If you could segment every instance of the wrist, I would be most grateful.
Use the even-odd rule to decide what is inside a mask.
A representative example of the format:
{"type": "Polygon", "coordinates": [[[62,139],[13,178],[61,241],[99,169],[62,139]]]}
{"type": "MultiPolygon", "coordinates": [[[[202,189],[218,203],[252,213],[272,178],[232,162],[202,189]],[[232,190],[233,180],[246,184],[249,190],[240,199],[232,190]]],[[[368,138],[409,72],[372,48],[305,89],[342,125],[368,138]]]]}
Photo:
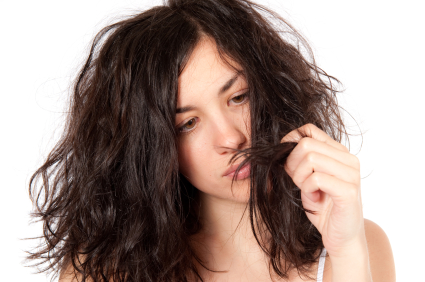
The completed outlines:
{"type": "Polygon", "coordinates": [[[338,282],[342,281],[347,282],[351,281],[362,282],[372,282],[372,278],[370,268],[369,255],[366,240],[359,240],[358,242],[354,243],[349,247],[345,248],[342,252],[336,255],[329,254],[332,267],[332,281],[338,282]]]}

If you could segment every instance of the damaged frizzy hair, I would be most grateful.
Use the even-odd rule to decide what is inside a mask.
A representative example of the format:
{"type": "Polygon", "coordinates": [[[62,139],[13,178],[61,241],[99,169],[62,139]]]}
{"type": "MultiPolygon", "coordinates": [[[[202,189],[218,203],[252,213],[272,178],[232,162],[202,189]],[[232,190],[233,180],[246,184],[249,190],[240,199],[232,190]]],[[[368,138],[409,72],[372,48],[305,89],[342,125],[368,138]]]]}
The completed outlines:
{"type": "Polygon", "coordinates": [[[295,268],[304,276],[311,277],[310,267],[317,261],[323,245],[321,235],[308,219],[302,205],[300,191],[282,167],[297,142],[280,143],[281,138],[293,130],[311,122],[339,143],[346,132],[336,99],[338,81],[316,66],[309,47],[303,38],[277,14],[257,4],[242,0],[169,0],[162,6],[157,6],[102,29],[94,39],[89,55],[74,84],[64,133],[43,164],[32,176],[29,184],[30,194],[35,206],[33,217],[44,224],[41,246],[27,255],[41,271],[51,272],[56,275],[72,266],[80,281],[176,281],[201,280],[198,263],[203,264],[189,243],[189,237],[197,233],[202,227],[198,219],[198,191],[179,172],[177,148],[178,133],[175,124],[178,78],[196,44],[205,36],[214,39],[222,59],[245,77],[248,84],[251,120],[251,148],[235,153],[235,157],[242,156],[251,163],[251,188],[248,209],[253,230],[269,232],[270,240],[261,240],[262,234],[255,234],[258,242],[270,260],[270,271],[287,280],[289,271],[295,268]],[[240,68],[236,68],[231,62],[237,62],[240,68]]]}

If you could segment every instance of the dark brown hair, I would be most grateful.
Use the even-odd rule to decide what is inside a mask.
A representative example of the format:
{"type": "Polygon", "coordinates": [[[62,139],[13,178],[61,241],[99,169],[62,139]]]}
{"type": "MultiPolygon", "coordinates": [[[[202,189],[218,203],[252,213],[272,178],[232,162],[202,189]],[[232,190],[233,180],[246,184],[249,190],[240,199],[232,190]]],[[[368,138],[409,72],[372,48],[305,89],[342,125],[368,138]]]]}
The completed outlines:
{"type": "Polygon", "coordinates": [[[169,0],[162,6],[158,6],[102,29],[94,39],[89,55],[76,80],[64,133],[43,164],[32,176],[29,184],[30,194],[35,205],[33,216],[44,223],[43,242],[39,249],[29,254],[29,259],[37,259],[42,271],[53,271],[57,273],[72,264],[82,281],[89,279],[96,281],[188,281],[189,277],[197,277],[202,280],[195,265],[195,260],[202,264],[189,243],[189,237],[200,231],[201,224],[197,219],[197,189],[180,174],[177,151],[178,131],[175,127],[176,102],[179,76],[193,49],[204,35],[213,39],[223,60],[231,59],[239,64],[248,84],[251,116],[251,148],[235,153],[235,158],[242,156],[251,163],[251,181],[249,205],[251,224],[271,235],[266,243],[253,230],[258,242],[270,259],[271,270],[281,277],[286,279],[289,270],[296,268],[300,273],[309,277],[311,265],[318,260],[319,250],[323,248],[321,235],[308,219],[302,205],[300,191],[282,167],[296,143],[280,143],[281,138],[291,131],[310,122],[339,142],[346,133],[337,102],[335,84],[339,82],[316,66],[310,49],[304,39],[277,14],[259,5],[243,0],[169,0]]]}

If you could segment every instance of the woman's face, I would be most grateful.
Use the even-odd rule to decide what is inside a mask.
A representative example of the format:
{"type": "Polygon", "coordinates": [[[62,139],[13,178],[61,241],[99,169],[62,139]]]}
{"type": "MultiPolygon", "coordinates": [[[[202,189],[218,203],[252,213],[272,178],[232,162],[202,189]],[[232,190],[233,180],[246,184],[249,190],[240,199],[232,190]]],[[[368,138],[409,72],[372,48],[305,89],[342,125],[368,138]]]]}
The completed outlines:
{"type": "MultiPolygon", "coordinates": [[[[214,41],[207,37],[196,46],[179,78],[179,84],[177,104],[176,125],[180,132],[178,139],[178,148],[180,171],[186,178],[206,196],[240,202],[247,202],[249,195],[249,166],[241,170],[238,176],[238,180],[234,182],[232,195],[231,186],[232,178],[234,173],[227,174],[237,168],[227,164],[235,152],[231,149],[243,149],[250,146],[250,128],[249,105],[247,92],[249,88],[242,74],[237,76],[235,70],[226,65],[219,57],[214,41]]],[[[231,61],[236,68],[240,69],[239,65],[231,61]]],[[[240,164],[242,160],[238,159],[235,164],[240,164]]]]}

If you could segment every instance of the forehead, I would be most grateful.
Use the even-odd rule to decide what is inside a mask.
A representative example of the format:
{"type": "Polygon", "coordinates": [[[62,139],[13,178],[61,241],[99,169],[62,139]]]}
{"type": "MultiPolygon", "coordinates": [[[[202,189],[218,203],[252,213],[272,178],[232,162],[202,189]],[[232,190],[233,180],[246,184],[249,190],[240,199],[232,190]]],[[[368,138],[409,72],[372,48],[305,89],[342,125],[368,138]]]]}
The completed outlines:
{"type": "MultiPolygon", "coordinates": [[[[216,45],[213,39],[207,37],[204,38],[197,44],[189,58],[187,63],[178,80],[178,105],[183,103],[187,100],[191,100],[200,94],[204,94],[206,95],[213,92],[217,92],[230,78],[234,77],[237,71],[220,58],[216,45]]],[[[234,85],[241,85],[244,81],[243,76],[239,76],[234,85]]],[[[231,60],[226,58],[236,69],[240,70],[240,65],[231,60]]]]}

